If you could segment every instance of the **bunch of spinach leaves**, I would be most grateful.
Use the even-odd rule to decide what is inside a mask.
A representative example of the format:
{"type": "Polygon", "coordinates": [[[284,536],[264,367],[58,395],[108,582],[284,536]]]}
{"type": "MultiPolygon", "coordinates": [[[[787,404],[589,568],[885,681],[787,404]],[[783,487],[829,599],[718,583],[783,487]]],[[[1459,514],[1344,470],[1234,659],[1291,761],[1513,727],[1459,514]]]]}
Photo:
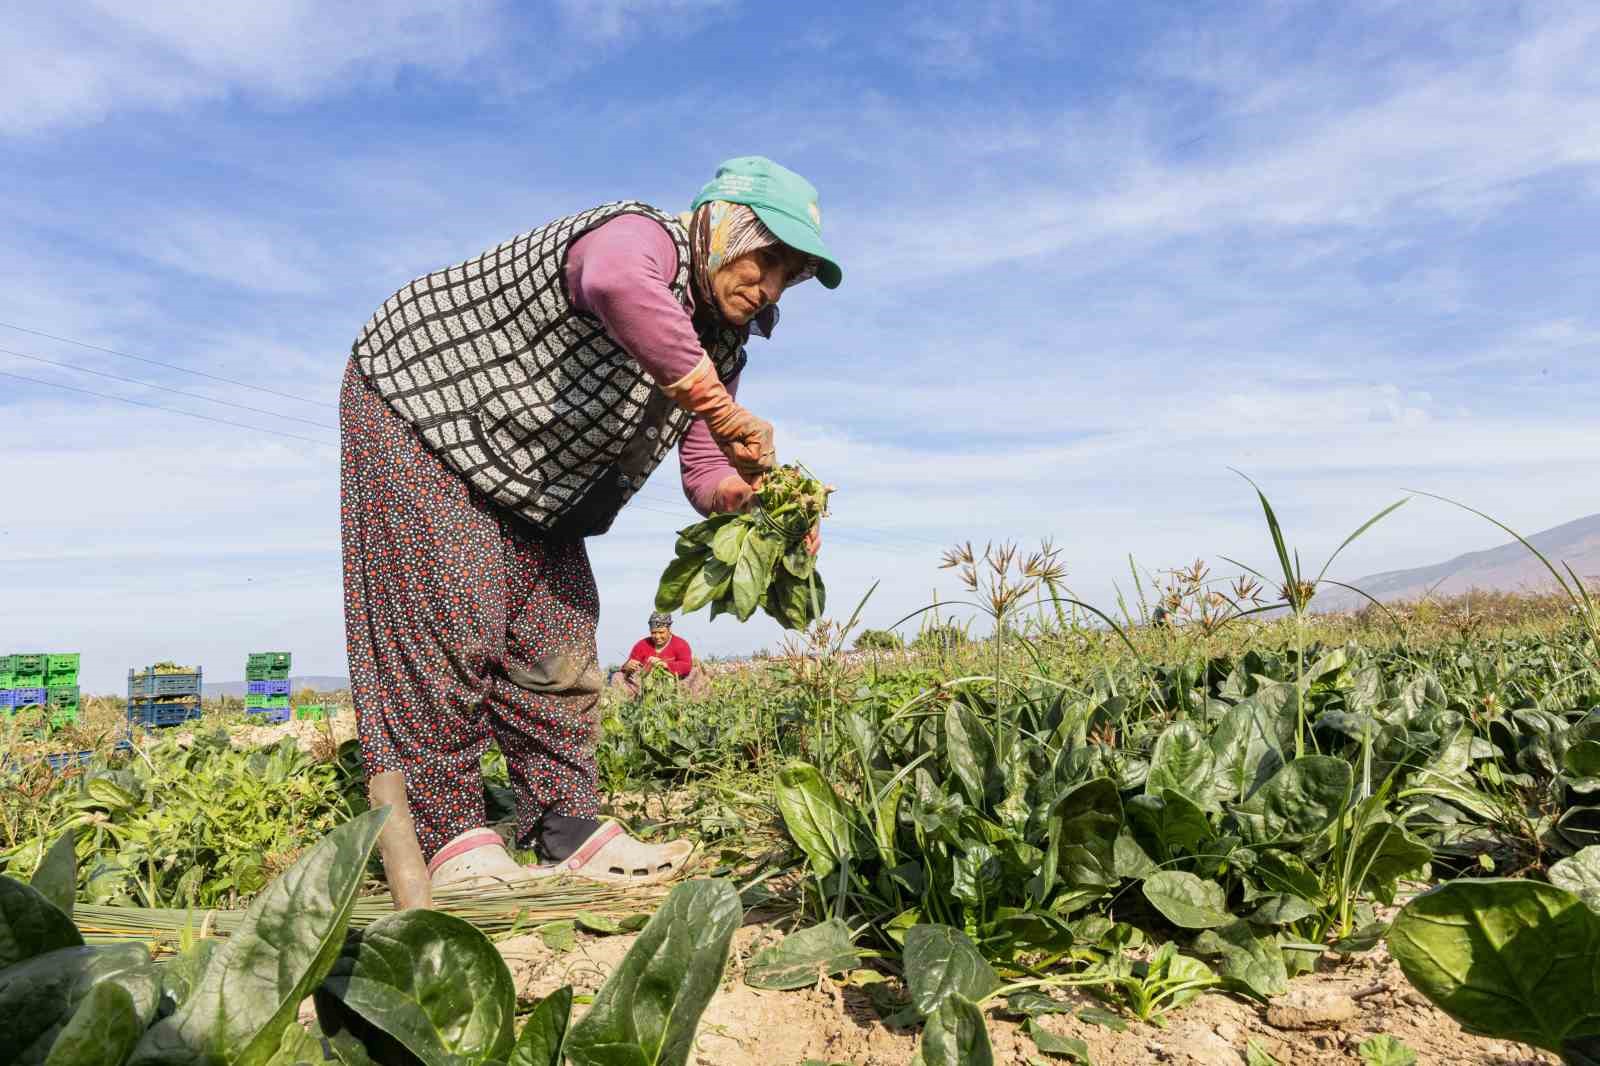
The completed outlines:
{"type": "Polygon", "coordinates": [[[824,611],[826,601],[825,588],[805,538],[827,512],[828,489],[799,466],[785,466],[763,477],[754,508],[742,514],[719,514],[679,532],[673,561],[665,568],[654,601],[658,610],[692,612],[709,604],[712,619],[724,613],[746,622],[759,607],[789,630],[804,630],[824,611]]]}

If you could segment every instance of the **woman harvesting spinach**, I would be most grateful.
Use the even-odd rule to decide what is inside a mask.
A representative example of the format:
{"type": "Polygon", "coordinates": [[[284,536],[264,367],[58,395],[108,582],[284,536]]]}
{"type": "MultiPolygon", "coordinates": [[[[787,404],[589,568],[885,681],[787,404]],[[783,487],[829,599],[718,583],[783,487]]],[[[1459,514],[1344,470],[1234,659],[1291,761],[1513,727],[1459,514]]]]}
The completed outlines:
{"type": "Polygon", "coordinates": [[[601,534],[676,444],[685,494],[700,514],[746,511],[761,476],[776,466],[772,427],[734,399],[749,335],[771,336],[782,292],[812,276],[834,289],[842,272],[821,240],[816,190],[796,174],[760,156],[726,161],[683,217],[627,200],[552,221],[465,262],[414,280],[383,304],[355,343],[342,394],[342,526],[348,651],[363,754],[376,802],[408,801],[433,887],[486,877],[513,883],[559,870],[597,878],[656,879],[678,872],[691,850],[685,842],[647,846],[599,818],[595,779],[598,597],[583,538],[601,534]],[[486,823],[478,761],[492,738],[506,756],[517,798],[519,844],[537,847],[548,866],[521,867],[486,823]]]}

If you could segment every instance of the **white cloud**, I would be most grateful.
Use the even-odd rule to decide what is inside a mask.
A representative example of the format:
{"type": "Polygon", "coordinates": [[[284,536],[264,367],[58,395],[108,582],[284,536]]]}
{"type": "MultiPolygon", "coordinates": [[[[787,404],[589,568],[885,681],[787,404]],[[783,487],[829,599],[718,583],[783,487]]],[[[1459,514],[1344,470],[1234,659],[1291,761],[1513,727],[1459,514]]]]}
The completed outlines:
{"type": "Polygon", "coordinates": [[[473,83],[483,92],[523,91],[567,76],[591,62],[595,49],[622,44],[650,31],[674,38],[695,28],[703,16],[728,8],[730,0],[569,0],[523,5],[500,0],[391,0],[380,5],[349,0],[276,0],[270,3],[216,3],[203,0],[162,0],[133,4],[101,0],[68,0],[47,6],[25,5],[10,13],[0,31],[0,133],[27,134],[141,109],[172,110],[240,95],[271,105],[295,105],[336,89],[387,87],[404,71],[473,83]]]}
{"type": "Polygon", "coordinates": [[[1600,17],[1583,11],[1549,21],[1516,47],[1478,54],[1447,70],[1401,66],[1377,92],[1336,60],[1271,74],[1295,87],[1275,95],[1272,85],[1242,84],[1234,90],[1246,99],[1219,105],[1249,132],[1232,134],[1237,147],[1216,161],[1168,160],[1163,144],[1148,137],[1111,156],[1091,155],[1101,168],[1097,175],[1000,172],[976,187],[965,179],[948,195],[926,200],[923,210],[851,218],[851,230],[863,253],[856,269],[886,283],[909,285],[1043,255],[1088,270],[1106,253],[1125,256],[1153,243],[1193,236],[1331,227],[1364,240],[1376,229],[1433,215],[1479,220],[1526,194],[1518,185],[1531,177],[1600,164],[1600,70],[1589,60],[1600,43],[1600,17]],[[1282,96],[1294,106],[1263,107],[1254,101],[1261,96],[1282,96]]]}
{"type": "Polygon", "coordinates": [[[736,0],[558,0],[558,5],[569,26],[581,37],[613,42],[630,38],[639,31],[641,23],[648,19],[664,21],[669,30],[675,25],[678,32],[669,35],[676,36],[689,32],[704,16],[729,9],[736,0]]]}
{"type": "Polygon", "coordinates": [[[927,73],[950,78],[975,78],[993,69],[1000,56],[1014,59],[1021,53],[1033,58],[1051,51],[1052,36],[1061,31],[1057,10],[1052,5],[1032,0],[992,0],[983,4],[918,3],[901,12],[895,20],[902,31],[885,43],[890,54],[907,61],[927,73]]]}
{"type": "Polygon", "coordinates": [[[63,123],[94,121],[121,110],[144,107],[164,109],[221,99],[236,91],[285,102],[301,101],[332,86],[357,82],[382,83],[406,66],[447,75],[493,46],[496,3],[491,0],[409,0],[381,5],[293,0],[264,4],[222,4],[185,0],[140,4],[84,0],[41,7],[26,5],[12,13],[0,35],[0,130],[23,134],[63,123]]]}

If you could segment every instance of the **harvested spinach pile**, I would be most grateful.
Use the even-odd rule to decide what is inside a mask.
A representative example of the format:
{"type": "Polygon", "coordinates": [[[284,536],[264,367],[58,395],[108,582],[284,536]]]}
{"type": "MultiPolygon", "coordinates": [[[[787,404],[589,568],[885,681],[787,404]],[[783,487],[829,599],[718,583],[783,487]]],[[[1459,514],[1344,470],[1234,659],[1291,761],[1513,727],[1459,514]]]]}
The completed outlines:
{"type": "Polygon", "coordinates": [[[797,464],[780,467],[764,478],[754,508],[743,514],[720,514],[680,531],[673,560],[662,574],[655,601],[658,610],[691,612],[709,604],[712,618],[729,613],[746,622],[759,607],[789,630],[807,628],[825,608],[825,589],[813,555],[806,550],[805,536],[827,513],[829,489],[797,464]]]}

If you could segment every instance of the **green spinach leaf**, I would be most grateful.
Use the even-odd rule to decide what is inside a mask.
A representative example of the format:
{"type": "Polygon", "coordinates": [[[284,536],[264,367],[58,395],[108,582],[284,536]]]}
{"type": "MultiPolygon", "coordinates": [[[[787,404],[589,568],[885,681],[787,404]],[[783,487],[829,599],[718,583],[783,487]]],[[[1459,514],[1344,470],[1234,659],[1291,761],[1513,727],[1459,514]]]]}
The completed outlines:
{"type": "Polygon", "coordinates": [[[947,998],[927,1020],[919,1046],[920,1066],[993,1066],[994,1060],[985,1020],[981,1010],[969,999],[957,994],[947,998]]]}
{"type": "Polygon", "coordinates": [[[1600,1034],[1600,917],[1576,896],[1556,886],[1526,880],[1486,879],[1451,881],[1417,897],[1403,907],[1388,933],[1388,947],[1413,985],[1466,1028],[1502,1039],[1516,1040],[1559,1053],[1565,1040],[1600,1034]]]}
{"type": "Polygon", "coordinates": [[[70,829],[60,835],[46,852],[31,878],[30,885],[66,915],[71,918],[76,895],[77,869],[75,845],[76,833],[70,829]]]}
{"type": "Polygon", "coordinates": [[[732,937],[744,916],[737,891],[726,881],[699,880],[680,884],[673,889],[599,993],[588,1013],[570,1028],[566,1053],[575,1066],[683,1066],[688,1061],[699,1019],[721,979],[732,937]]]}
{"type": "Polygon", "coordinates": [[[851,817],[831,787],[812,765],[797,762],[780,771],[776,792],[777,805],[789,834],[806,854],[817,878],[827,878],[840,862],[853,857],[853,826],[851,817]]]}
{"type": "Polygon", "coordinates": [[[572,986],[566,985],[540,1000],[531,1013],[511,1053],[507,1066],[562,1066],[565,1058],[564,1051],[565,1041],[570,1019],[573,996],[572,986]]]}
{"type": "Polygon", "coordinates": [[[286,1027],[294,1023],[300,1004],[329,972],[340,952],[353,905],[388,809],[380,808],[360,815],[329,833],[274,882],[250,906],[236,932],[214,952],[185,1004],[147,1032],[137,1047],[129,1066],[201,1064],[205,1066],[261,1066],[275,1055],[286,1027]]]}
{"type": "Polygon", "coordinates": [[[113,981],[105,980],[93,986],[61,1031],[44,1062],[44,1066],[122,1066],[145,1030],[145,1022],[129,990],[113,981]]]}
{"type": "Polygon", "coordinates": [[[83,939],[69,917],[37,889],[9,877],[0,876],[0,969],[64,948],[83,945],[83,939]]]}
{"type": "Polygon", "coordinates": [[[914,1008],[925,1017],[931,1017],[945,1001],[954,996],[960,996],[975,1002],[980,1001],[1001,986],[998,976],[970,940],[959,930],[940,924],[919,924],[906,931],[902,960],[906,980],[914,1008]]]}
{"type": "Polygon", "coordinates": [[[427,1066],[460,1066],[504,1059],[512,1044],[515,991],[508,968],[489,939],[466,920],[431,910],[415,909],[388,915],[350,937],[316,995],[319,1021],[328,1032],[348,1025],[348,1010],[400,1043],[427,1066]]]}
{"type": "Polygon", "coordinates": [[[854,968],[861,959],[860,950],[853,945],[849,927],[838,917],[790,934],[779,943],[762,950],[752,960],[745,973],[745,982],[752,987],[768,990],[792,990],[816,985],[820,973],[835,974],[854,968]]]}
{"type": "Polygon", "coordinates": [[[1144,897],[1169,921],[1182,929],[1212,929],[1227,925],[1234,921],[1227,908],[1225,891],[1220,884],[1184,871],[1168,870],[1154,874],[1143,882],[1144,897]]]}

